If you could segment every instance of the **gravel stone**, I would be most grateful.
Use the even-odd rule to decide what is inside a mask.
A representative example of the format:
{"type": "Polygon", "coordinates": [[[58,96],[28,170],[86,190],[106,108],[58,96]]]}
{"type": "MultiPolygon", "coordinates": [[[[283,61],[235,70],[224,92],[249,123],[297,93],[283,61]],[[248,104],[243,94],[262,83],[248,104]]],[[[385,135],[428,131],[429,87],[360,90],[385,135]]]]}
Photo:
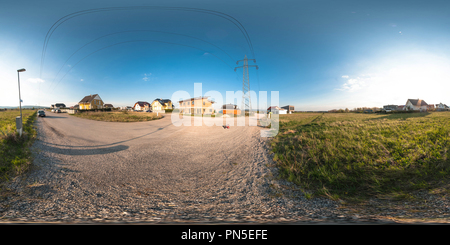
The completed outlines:
{"type": "Polygon", "coordinates": [[[419,192],[416,200],[398,203],[391,200],[371,200],[363,206],[354,206],[324,198],[306,199],[302,190],[293,184],[280,179],[268,147],[269,138],[260,137],[262,127],[232,126],[228,129],[218,126],[173,126],[169,114],[162,119],[148,122],[128,123],[117,123],[93,121],[64,114],[49,113],[48,117],[37,119],[38,137],[32,147],[34,160],[30,170],[25,175],[17,177],[7,184],[8,194],[0,202],[0,222],[7,223],[19,222],[42,223],[205,223],[285,223],[290,224],[305,223],[309,224],[372,223],[449,223],[450,199],[445,191],[435,194],[419,192]]]}

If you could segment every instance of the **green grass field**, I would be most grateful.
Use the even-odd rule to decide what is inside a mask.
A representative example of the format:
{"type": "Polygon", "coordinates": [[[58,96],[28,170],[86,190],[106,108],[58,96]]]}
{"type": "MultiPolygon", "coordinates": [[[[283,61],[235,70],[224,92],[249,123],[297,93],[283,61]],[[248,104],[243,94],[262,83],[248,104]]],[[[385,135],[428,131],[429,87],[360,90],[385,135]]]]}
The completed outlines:
{"type": "Polygon", "coordinates": [[[29,148],[36,136],[36,131],[33,126],[33,122],[35,121],[37,110],[21,110],[24,118],[23,123],[24,130],[21,138],[16,131],[15,118],[20,115],[19,110],[9,110],[7,111],[0,111],[0,181],[8,180],[12,175],[24,173],[31,162],[31,153],[29,148]]]}
{"type": "Polygon", "coordinates": [[[149,121],[158,119],[162,118],[162,114],[157,115],[156,113],[136,112],[121,111],[117,112],[84,112],[73,114],[73,116],[94,120],[112,122],[134,122],[149,121]]]}
{"type": "Polygon", "coordinates": [[[272,150],[282,177],[301,186],[308,196],[320,195],[329,197],[333,199],[342,199],[350,201],[361,201],[371,197],[391,197],[400,198],[413,197],[412,192],[416,190],[430,190],[449,183],[450,163],[450,112],[429,112],[425,113],[383,114],[335,113],[299,113],[287,115],[280,115],[280,132],[271,142],[272,150]]]}

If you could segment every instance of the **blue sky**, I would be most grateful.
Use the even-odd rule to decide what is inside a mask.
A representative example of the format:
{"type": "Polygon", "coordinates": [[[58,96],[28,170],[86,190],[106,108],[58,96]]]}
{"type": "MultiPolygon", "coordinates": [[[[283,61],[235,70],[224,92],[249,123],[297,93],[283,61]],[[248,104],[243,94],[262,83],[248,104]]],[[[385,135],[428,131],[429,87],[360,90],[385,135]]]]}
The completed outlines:
{"type": "Polygon", "coordinates": [[[450,1],[300,1],[129,1],[16,1],[0,2],[0,106],[18,106],[17,69],[26,68],[26,72],[20,73],[22,104],[47,106],[59,102],[73,106],[86,95],[97,93],[106,102],[118,106],[132,105],[137,101],[152,101],[157,98],[171,98],[174,92],[182,90],[194,96],[194,83],[202,83],[202,92],[218,91],[225,96],[226,92],[242,90],[242,69],[234,70],[237,61],[247,57],[256,59],[259,70],[250,67],[250,90],[268,92],[270,102],[270,91],[279,91],[279,106],[294,105],[296,110],[321,110],[362,107],[381,107],[387,104],[404,104],[408,98],[420,98],[429,103],[450,103],[450,33],[448,29],[450,22],[450,1]],[[67,19],[60,19],[74,12],[100,8],[108,11],[92,11],[67,19]],[[240,25],[221,14],[235,18],[245,29],[253,47],[254,55],[240,25]],[[44,41],[49,30],[51,34],[43,56],[44,41]],[[189,11],[195,8],[213,11],[189,11]]]}

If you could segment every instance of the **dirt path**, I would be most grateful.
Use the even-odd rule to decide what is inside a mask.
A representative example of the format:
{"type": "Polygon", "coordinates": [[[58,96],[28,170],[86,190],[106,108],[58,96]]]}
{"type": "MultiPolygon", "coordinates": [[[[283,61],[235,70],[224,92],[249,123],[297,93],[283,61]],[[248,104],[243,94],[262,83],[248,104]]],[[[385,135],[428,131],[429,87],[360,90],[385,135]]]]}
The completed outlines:
{"type": "Polygon", "coordinates": [[[276,173],[267,150],[266,138],[260,137],[260,127],[245,127],[233,126],[229,129],[217,126],[174,126],[169,116],[157,121],[130,123],[117,123],[93,121],[64,114],[49,113],[48,117],[37,119],[38,139],[33,146],[35,158],[32,169],[27,176],[15,179],[9,187],[13,194],[0,202],[0,217],[3,222],[19,221],[24,222],[275,222],[317,222],[323,220],[355,220],[339,208],[339,203],[319,198],[309,200],[287,183],[275,180],[276,173]]]}

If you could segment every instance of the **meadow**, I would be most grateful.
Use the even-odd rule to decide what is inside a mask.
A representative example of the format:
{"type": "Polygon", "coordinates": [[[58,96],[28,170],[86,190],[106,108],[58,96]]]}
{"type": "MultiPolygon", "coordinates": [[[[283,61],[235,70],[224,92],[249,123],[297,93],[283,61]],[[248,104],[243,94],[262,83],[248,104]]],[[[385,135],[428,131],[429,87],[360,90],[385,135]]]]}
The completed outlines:
{"type": "Polygon", "coordinates": [[[115,122],[134,122],[149,121],[159,119],[163,117],[163,114],[152,113],[140,112],[117,111],[112,112],[81,112],[71,115],[78,117],[83,118],[100,121],[115,122]]]}
{"type": "Polygon", "coordinates": [[[282,177],[300,186],[304,190],[306,198],[318,195],[338,199],[357,202],[373,197],[384,198],[388,197],[398,199],[414,197],[413,191],[424,190],[430,190],[449,183],[450,163],[450,112],[427,112],[423,113],[383,114],[341,113],[298,113],[287,115],[280,115],[280,132],[271,142],[272,151],[282,177]]]}
{"type": "Polygon", "coordinates": [[[16,131],[15,118],[20,115],[20,110],[8,110],[6,111],[0,111],[0,181],[8,180],[11,176],[22,173],[27,170],[28,167],[31,162],[31,153],[29,148],[36,136],[36,131],[33,125],[36,118],[37,110],[22,110],[23,118],[23,128],[24,128],[22,137],[20,137],[16,131]]]}

